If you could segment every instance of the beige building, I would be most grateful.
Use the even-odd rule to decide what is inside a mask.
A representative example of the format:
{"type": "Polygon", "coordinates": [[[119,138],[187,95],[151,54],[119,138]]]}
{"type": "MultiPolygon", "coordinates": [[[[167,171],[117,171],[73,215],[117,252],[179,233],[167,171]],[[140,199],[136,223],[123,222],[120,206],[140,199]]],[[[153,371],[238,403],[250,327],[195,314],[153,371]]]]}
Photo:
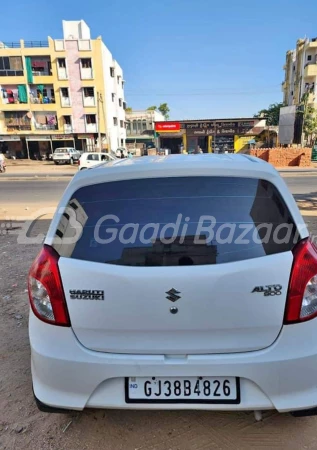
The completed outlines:
{"type": "Polygon", "coordinates": [[[284,66],[285,74],[284,82],[282,83],[283,99],[286,106],[299,105],[302,99],[304,93],[309,92],[308,104],[313,107],[317,108],[317,37],[312,39],[298,39],[295,50],[291,50],[286,53],[286,61],[284,66]]]}

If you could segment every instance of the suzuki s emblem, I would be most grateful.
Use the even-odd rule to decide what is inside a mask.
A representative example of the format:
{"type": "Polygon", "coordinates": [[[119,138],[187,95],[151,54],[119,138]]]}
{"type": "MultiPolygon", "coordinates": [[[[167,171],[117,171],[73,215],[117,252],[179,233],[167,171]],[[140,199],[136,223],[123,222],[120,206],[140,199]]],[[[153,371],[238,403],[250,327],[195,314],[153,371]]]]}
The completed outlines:
{"type": "Polygon", "coordinates": [[[177,294],[180,294],[180,292],[173,288],[166,292],[166,294],[168,294],[166,298],[171,301],[174,302],[175,302],[182,297],[181,296],[177,294]]]}

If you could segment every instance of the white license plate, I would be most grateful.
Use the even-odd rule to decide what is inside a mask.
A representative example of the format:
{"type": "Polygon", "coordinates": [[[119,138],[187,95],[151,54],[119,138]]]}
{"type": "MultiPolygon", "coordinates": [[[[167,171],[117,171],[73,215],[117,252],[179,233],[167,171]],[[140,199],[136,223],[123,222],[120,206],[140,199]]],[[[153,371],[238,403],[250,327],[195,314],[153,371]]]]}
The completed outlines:
{"type": "Polygon", "coordinates": [[[129,403],[193,403],[213,403],[220,404],[224,403],[235,404],[240,404],[240,389],[239,378],[233,377],[139,377],[126,378],[126,402],[129,403]]]}

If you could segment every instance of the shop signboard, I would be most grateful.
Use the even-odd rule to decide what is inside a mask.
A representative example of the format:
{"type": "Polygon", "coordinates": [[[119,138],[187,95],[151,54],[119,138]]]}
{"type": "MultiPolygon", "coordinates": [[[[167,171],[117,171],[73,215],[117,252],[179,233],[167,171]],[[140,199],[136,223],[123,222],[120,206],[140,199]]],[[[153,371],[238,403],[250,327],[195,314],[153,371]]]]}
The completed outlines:
{"type": "Polygon", "coordinates": [[[179,132],[180,130],[180,122],[155,122],[155,131],[159,133],[165,132],[179,132]]]}
{"type": "Polygon", "coordinates": [[[20,141],[20,136],[14,135],[3,135],[1,136],[0,134],[0,142],[11,141],[20,141]]]}
{"type": "Polygon", "coordinates": [[[92,134],[78,134],[78,139],[94,139],[94,135],[92,134]]]}
{"type": "Polygon", "coordinates": [[[27,141],[46,141],[50,140],[50,136],[48,135],[30,135],[25,137],[27,141]]]}
{"type": "Polygon", "coordinates": [[[53,140],[73,140],[73,135],[68,134],[66,135],[52,135],[51,138],[53,140]]]}
{"type": "Polygon", "coordinates": [[[182,128],[186,129],[187,134],[191,135],[200,134],[198,133],[193,133],[197,130],[211,130],[208,134],[206,131],[206,135],[217,134],[244,134],[252,129],[255,125],[255,121],[243,121],[245,120],[237,121],[227,121],[229,122],[213,120],[215,121],[194,122],[182,123],[182,128]]]}

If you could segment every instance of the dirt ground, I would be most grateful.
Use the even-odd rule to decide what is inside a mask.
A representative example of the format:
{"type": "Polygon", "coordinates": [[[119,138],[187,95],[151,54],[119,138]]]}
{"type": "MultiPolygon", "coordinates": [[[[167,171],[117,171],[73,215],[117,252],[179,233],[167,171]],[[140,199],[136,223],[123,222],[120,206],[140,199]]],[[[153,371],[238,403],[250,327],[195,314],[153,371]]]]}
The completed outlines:
{"type": "MultiPolygon", "coordinates": [[[[296,450],[317,448],[317,417],[296,419],[287,414],[280,415],[274,412],[265,412],[263,422],[256,422],[252,412],[244,413],[221,413],[190,411],[166,411],[162,412],[144,411],[94,410],[70,414],[47,414],[39,412],[33,400],[30,367],[30,353],[28,339],[28,307],[26,285],[27,270],[39,249],[38,245],[20,245],[16,243],[17,237],[13,232],[5,232],[0,223],[0,418],[0,450],[7,450],[76,450],[86,449],[127,450],[193,450],[230,449],[240,450],[267,449],[283,449],[296,450]]],[[[42,220],[33,231],[34,235],[47,229],[48,221],[42,220]]]]}

